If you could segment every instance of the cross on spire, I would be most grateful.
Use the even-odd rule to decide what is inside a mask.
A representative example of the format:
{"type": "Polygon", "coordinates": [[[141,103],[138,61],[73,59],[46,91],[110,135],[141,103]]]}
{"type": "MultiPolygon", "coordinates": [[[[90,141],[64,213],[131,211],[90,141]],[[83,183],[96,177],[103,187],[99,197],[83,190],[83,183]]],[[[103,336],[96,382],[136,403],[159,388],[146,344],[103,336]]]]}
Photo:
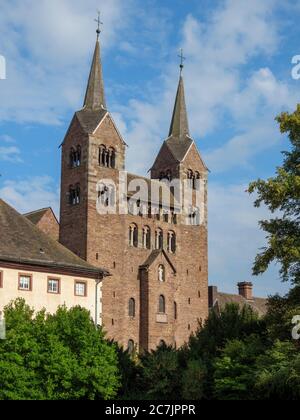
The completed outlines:
{"type": "Polygon", "coordinates": [[[184,67],[184,62],[186,59],[183,54],[183,50],[181,47],[180,51],[180,55],[177,56],[180,58],[180,71],[181,73],[184,67]]]}
{"type": "Polygon", "coordinates": [[[103,25],[103,22],[101,22],[101,13],[98,9],[98,17],[99,18],[95,19],[95,23],[96,22],[98,26],[97,27],[96,34],[97,32],[97,37],[98,39],[101,32],[101,25],[103,25]]]}

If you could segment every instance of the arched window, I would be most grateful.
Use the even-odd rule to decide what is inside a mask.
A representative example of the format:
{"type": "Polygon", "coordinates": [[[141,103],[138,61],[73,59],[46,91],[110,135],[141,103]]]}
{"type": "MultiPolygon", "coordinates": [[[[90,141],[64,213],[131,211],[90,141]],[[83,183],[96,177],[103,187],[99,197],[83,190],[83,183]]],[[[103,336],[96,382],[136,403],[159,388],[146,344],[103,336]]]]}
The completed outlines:
{"type": "Polygon", "coordinates": [[[115,192],[115,186],[113,185],[105,185],[102,182],[98,188],[98,202],[104,207],[113,207],[115,204],[116,195],[115,192]]]}
{"type": "Polygon", "coordinates": [[[135,299],[133,298],[132,297],[129,301],[129,317],[133,318],[135,317],[135,313],[136,309],[135,308],[135,299]]]}
{"type": "Polygon", "coordinates": [[[109,151],[109,167],[114,169],[115,168],[116,158],[116,153],[114,148],[110,148],[109,151]]]}
{"type": "Polygon", "coordinates": [[[135,348],[135,344],[133,340],[131,338],[128,342],[128,352],[131,356],[134,352],[135,348]]]}
{"type": "Polygon", "coordinates": [[[156,241],[155,246],[157,250],[162,249],[163,249],[163,232],[160,228],[156,230],[156,241]]]}
{"type": "Polygon", "coordinates": [[[172,174],[170,170],[167,170],[166,174],[166,178],[168,181],[172,181],[172,174]]]}
{"type": "Polygon", "coordinates": [[[102,145],[101,145],[99,149],[99,165],[102,166],[107,166],[105,165],[106,161],[106,146],[102,145]]]}
{"type": "Polygon", "coordinates": [[[169,212],[167,211],[163,211],[163,219],[165,223],[169,223],[169,212]]]}
{"type": "Polygon", "coordinates": [[[164,314],[166,313],[166,309],[165,298],[163,295],[160,295],[159,300],[159,313],[164,314]]]}
{"type": "Polygon", "coordinates": [[[78,167],[81,165],[81,147],[79,146],[77,146],[75,157],[75,166],[78,167]]]}
{"type": "Polygon", "coordinates": [[[174,302],[174,318],[176,321],[178,317],[178,313],[177,304],[178,303],[174,302]]]}
{"type": "Polygon", "coordinates": [[[175,232],[171,231],[169,232],[168,233],[168,252],[169,252],[174,254],[176,251],[176,236],[175,232]]]}
{"type": "Polygon", "coordinates": [[[158,280],[161,282],[165,282],[165,267],[163,265],[159,265],[158,270],[158,280]]]}
{"type": "Polygon", "coordinates": [[[78,184],[74,187],[75,186],[70,186],[69,189],[69,204],[74,206],[80,204],[80,185],[78,184]]]}
{"type": "Polygon", "coordinates": [[[151,249],[151,229],[147,226],[143,228],[143,248],[146,249],[151,249]]]}
{"type": "Polygon", "coordinates": [[[159,346],[160,347],[166,347],[166,342],[162,339],[161,341],[160,339],[159,346]]]}
{"type": "Polygon", "coordinates": [[[137,225],[133,224],[129,226],[129,245],[136,248],[138,247],[138,229],[137,225]]]}
{"type": "Polygon", "coordinates": [[[199,172],[195,172],[194,183],[194,188],[195,190],[199,190],[200,188],[200,174],[199,172]]]}
{"type": "Polygon", "coordinates": [[[77,164],[78,160],[77,157],[78,153],[78,149],[76,150],[72,147],[70,151],[70,167],[72,168],[74,168],[80,165],[77,164]]]}
{"type": "Polygon", "coordinates": [[[192,170],[188,170],[187,173],[188,184],[192,189],[193,186],[193,181],[194,175],[192,170]]]}
{"type": "Polygon", "coordinates": [[[78,183],[76,186],[76,204],[80,204],[80,197],[81,199],[80,194],[80,186],[78,183]]]}

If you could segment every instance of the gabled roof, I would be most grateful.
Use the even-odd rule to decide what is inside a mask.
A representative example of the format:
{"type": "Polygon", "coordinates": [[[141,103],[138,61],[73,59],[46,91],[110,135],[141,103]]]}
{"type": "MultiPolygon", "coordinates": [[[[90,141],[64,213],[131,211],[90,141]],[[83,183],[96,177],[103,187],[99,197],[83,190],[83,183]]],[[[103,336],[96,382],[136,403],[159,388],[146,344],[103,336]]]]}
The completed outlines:
{"type": "Polygon", "coordinates": [[[168,255],[165,251],[166,250],[153,250],[148,257],[144,264],[141,265],[140,268],[149,268],[156,260],[159,256],[163,255],[171,267],[175,275],[177,271],[175,267],[171,261],[168,255]]]}
{"type": "Polygon", "coordinates": [[[57,222],[59,225],[59,223],[51,207],[46,207],[48,208],[41,209],[28,213],[24,214],[24,216],[34,224],[37,225],[41,220],[45,214],[49,211],[53,214],[53,216],[57,222]]]}
{"type": "Polygon", "coordinates": [[[29,220],[35,225],[39,223],[39,222],[42,218],[48,211],[49,210],[53,210],[49,207],[47,208],[41,209],[28,213],[24,214],[24,218],[25,217],[29,220]]]}
{"type": "Polygon", "coordinates": [[[19,264],[23,264],[60,269],[64,271],[76,272],[83,275],[99,278],[110,274],[106,270],[94,267],[74,254],[62,245],[41,231],[31,222],[2,200],[0,198],[0,230],[1,234],[0,249],[0,262],[9,262],[19,264]]]}
{"type": "Polygon", "coordinates": [[[263,316],[266,314],[267,310],[267,299],[254,297],[252,300],[248,300],[244,298],[244,297],[240,295],[230,294],[218,292],[217,298],[214,303],[214,307],[217,307],[216,306],[220,309],[224,309],[227,304],[231,304],[233,303],[237,304],[241,307],[245,306],[246,305],[250,306],[259,316],[263,316]]]}

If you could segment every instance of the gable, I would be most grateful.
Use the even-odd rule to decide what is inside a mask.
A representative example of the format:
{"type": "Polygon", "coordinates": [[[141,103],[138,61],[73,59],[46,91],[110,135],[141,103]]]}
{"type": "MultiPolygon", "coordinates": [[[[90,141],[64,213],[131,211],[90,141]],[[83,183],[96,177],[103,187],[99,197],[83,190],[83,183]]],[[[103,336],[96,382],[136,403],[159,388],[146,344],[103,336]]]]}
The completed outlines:
{"type": "Polygon", "coordinates": [[[152,171],[159,170],[167,169],[171,166],[178,163],[174,156],[171,152],[166,142],[164,142],[151,169],[152,171]]]}
{"type": "Polygon", "coordinates": [[[106,144],[108,139],[108,143],[111,144],[112,140],[116,145],[117,143],[122,146],[126,146],[126,144],[113,119],[110,113],[107,112],[105,116],[104,117],[95,128],[92,134],[95,137],[103,140],[103,144],[106,144]]]}
{"type": "Polygon", "coordinates": [[[197,170],[202,172],[204,171],[208,171],[208,169],[203,160],[196,146],[195,142],[193,142],[190,147],[185,156],[182,162],[183,166],[189,169],[197,170]]]}
{"type": "Polygon", "coordinates": [[[144,264],[139,267],[142,269],[149,269],[154,266],[162,264],[169,267],[175,275],[177,271],[171,260],[168,255],[164,250],[155,250],[151,252],[144,264]]]}
{"type": "Polygon", "coordinates": [[[77,144],[75,143],[82,144],[82,139],[83,139],[87,140],[88,138],[87,134],[84,130],[76,114],[74,114],[73,118],[70,124],[61,146],[67,146],[71,147],[77,144]]]}

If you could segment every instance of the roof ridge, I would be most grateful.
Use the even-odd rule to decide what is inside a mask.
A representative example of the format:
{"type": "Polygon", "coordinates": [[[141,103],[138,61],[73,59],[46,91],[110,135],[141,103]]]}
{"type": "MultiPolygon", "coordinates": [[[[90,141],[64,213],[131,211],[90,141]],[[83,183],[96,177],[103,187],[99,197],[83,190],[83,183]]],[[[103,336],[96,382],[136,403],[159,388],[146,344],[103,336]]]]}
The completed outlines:
{"type": "Polygon", "coordinates": [[[53,211],[52,207],[50,206],[48,207],[42,208],[37,210],[26,213],[21,214],[26,217],[26,216],[37,213],[47,210],[51,210],[50,209],[53,211]]]}

